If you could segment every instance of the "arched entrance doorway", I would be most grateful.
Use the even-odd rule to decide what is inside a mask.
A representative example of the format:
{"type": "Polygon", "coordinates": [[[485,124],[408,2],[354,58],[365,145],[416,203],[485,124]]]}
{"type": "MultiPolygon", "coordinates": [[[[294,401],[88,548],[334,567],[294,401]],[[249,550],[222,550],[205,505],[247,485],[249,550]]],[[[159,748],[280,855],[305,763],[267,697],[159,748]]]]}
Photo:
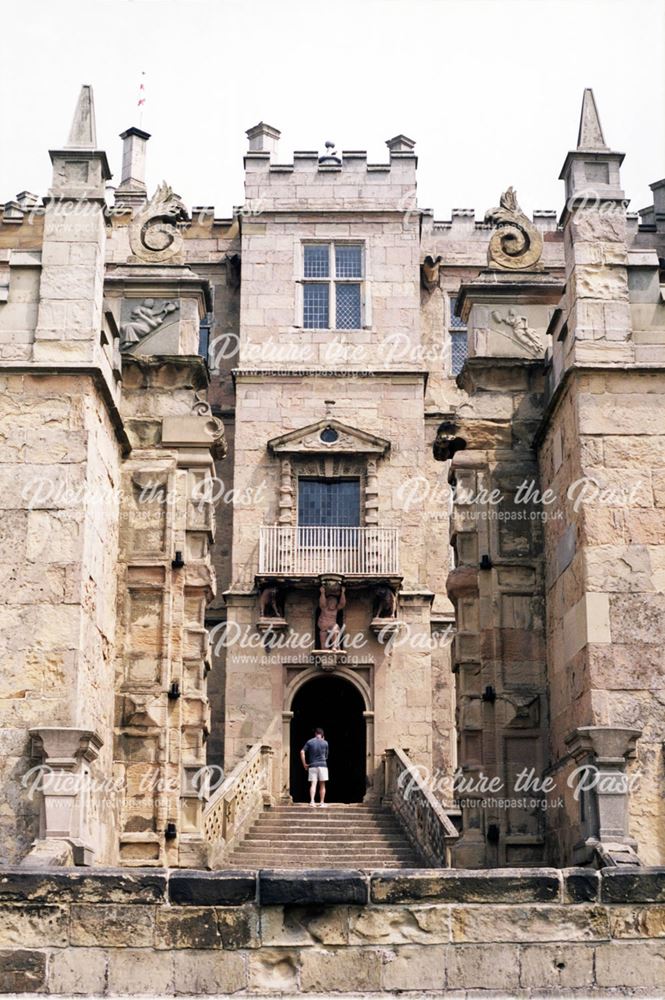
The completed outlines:
{"type": "Polygon", "coordinates": [[[308,801],[307,775],[300,761],[300,751],[316,726],[321,726],[329,743],[329,763],[330,779],[327,786],[326,801],[341,803],[362,802],[366,791],[366,742],[365,705],[361,693],[350,680],[334,675],[316,676],[304,683],[295,694],[291,706],[292,716],[290,727],[290,793],[294,802],[308,801]]]}

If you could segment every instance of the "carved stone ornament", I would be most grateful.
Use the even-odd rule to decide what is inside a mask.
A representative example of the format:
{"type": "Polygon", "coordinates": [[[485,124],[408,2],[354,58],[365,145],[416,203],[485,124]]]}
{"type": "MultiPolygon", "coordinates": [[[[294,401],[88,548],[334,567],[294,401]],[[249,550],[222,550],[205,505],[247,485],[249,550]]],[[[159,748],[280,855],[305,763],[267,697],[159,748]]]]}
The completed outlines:
{"type": "Polygon", "coordinates": [[[392,619],[396,618],[397,612],[397,601],[395,592],[389,585],[381,583],[375,588],[375,601],[374,618],[388,619],[392,619]]]}
{"type": "Polygon", "coordinates": [[[508,270],[528,270],[536,267],[543,253],[543,239],[541,234],[519,207],[514,189],[510,187],[501,195],[499,207],[488,210],[485,215],[485,223],[496,227],[488,245],[488,266],[508,270]]]}
{"type": "Polygon", "coordinates": [[[491,315],[493,322],[498,325],[502,324],[506,326],[512,331],[512,335],[507,335],[534,356],[539,356],[542,352],[542,345],[537,332],[528,326],[528,320],[526,316],[517,314],[515,310],[511,308],[503,317],[498,311],[494,310],[491,315]]]}
{"type": "Polygon", "coordinates": [[[313,452],[324,453],[369,454],[384,455],[390,450],[390,442],[377,436],[345,424],[333,418],[324,418],[323,420],[272,439],[268,443],[269,450],[274,454],[292,454],[313,452]]]}
{"type": "Polygon", "coordinates": [[[440,255],[435,258],[431,255],[427,255],[421,264],[421,283],[426,290],[431,292],[439,285],[440,269],[442,258],[440,255]]]}
{"type": "Polygon", "coordinates": [[[135,256],[142,260],[153,263],[167,262],[181,253],[183,240],[178,223],[188,220],[188,214],[182,199],[163,181],[157,188],[154,195],[132,222],[129,231],[130,246],[135,256]]]}
{"type": "Polygon", "coordinates": [[[130,350],[136,345],[165,324],[179,308],[179,303],[171,301],[164,301],[146,298],[131,311],[130,319],[120,325],[120,350],[124,352],[130,350]]]}
{"type": "Polygon", "coordinates": [[[373,616],[370,622],[370,628],[384,643],[399,629],[400,624],[397,618],[397,598],[395,590],[386,583],[381,583],[375,587],[373,616]]]}
{"type": "Polygon", "coordinates": [[[269,585],[263,588],[260,593],[259,601],[260,619],[274,619],[280,621],[284,619],[283,597],[278,587],[269,585]]]}
{"type": "Polygon", "coordinates": [[[210,446],[213,451],[214,456],[222,458],[226,453],[226,444],[224,426],[222,421],[212,413],[212,410],[209,402],[201,392],[195,393],[195,401],[192,407],[192,412],[198,416],[202,416],[207,418],[205,429],[211,440],[210,446]]]}

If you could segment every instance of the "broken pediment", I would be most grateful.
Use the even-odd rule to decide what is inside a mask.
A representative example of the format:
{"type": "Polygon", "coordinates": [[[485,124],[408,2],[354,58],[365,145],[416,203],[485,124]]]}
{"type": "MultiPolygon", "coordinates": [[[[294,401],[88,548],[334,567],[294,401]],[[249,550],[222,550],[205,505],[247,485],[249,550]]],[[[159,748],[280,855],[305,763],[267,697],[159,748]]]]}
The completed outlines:
{"type": "Polygon", "coordinates": [[[272,439],[268,443],[268,449],[274,454],[317,453],[386,455],[390,448],[390,442],[377,436],[345,424],[333,418],[326,417],[315,423],[272,439]]]}

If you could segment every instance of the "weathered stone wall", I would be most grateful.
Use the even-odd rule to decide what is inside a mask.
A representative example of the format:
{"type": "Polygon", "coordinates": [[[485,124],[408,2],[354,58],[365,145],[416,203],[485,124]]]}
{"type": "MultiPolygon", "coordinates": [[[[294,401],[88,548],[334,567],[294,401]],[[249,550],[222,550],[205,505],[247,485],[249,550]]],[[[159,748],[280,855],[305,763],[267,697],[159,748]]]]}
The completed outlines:
{"type": "MultiPolygon", "coordinates": [[[[550,739],[553,762],[566,776],[576,764],[567,759],[567,738],[578,726],[598,725],[642,731],[629,772],[640,776],[630,795],[629,830],[645,863],[660,863],[665,856],[662,785],[664,780],[662,754],[664,672],[662,665],[663,567],[665,563],[665,520],[662,513],[660,416],[665,406],[665,383],[660,373],[610,371],[581,374],[563,393],[541,450],[542,481],[554,491],[564,518],[547,519],[545,535],[548,572],[548,630],[551,719],[550,739]]],[[[582,829],[578,803],[569,803],[554,837],[563,854],[572,848],[582,829]]]]}
{"type": "Polygon", "coordinates": [[[665,973],[665,869],[641,872],[538,869],[484,872],[320,873],[224,873],[100,870],[93,872],[5,870],[0,878],[0,991],[12,993],[45,993],[50,995],[305,994],[402,992],[417,995],[481,989],[513,996],[661,996],[665,973]]]}
{"type": "MultiPolygon", "coordinates": [[[[322,419],[325,412],[324,399],[335,397],[334,418],[390,440],[390,455],[377,462],[378,524],[400,528],[401,573],[405,576],[399,616],[409,628],[389,657],[368,630],[372,605],[371,586],[362,594],[355,590],[347,592],[347,630],[350,636],[362,631],[366,641],[359,654],[372,667],[370,711],[375,711],[374,768],[378,767],[383,749],[394,744],[408,747],[416,759],[430,767],[432,748],[432,686],[430,649],[432,582],[429,576],[434,558],[427,534],[427,523],[421,502],[405,503],[404,484],[417,473],[427,477],[435,463],[425,452],[422,413],[422,379],[418,374],[370,378],[339,377],[334,380],[322,377],[270,376],[244,373],[237,378],[234,490],[251,499],[234,506],[233,567],[232,588],[239,594],[227,597],[229,622],[247,636],[254,634],[259,602],[250,596],[258,566],[259,526],[277,523],[281,464],[266,449],[269,439],[322,419]]],[[[282,750],[281,712],[290,708],[285,702],[285,676],[276,661],[279,655],[235,643],[226,650],[226,770],[245,754],[248,745],[265,737],[270,726],[277,750],[282,750]]],[[[319,589],[289,594],[287,620],[296,634],[312,634],[319,589]]],[[[450,700],[442,701],[441,719],[451,719],[450,700]]],[[[295,649],[293,657],[311,650],[295,649]]],[[[445,697],[451,689],[440,685],[445,697]]]]}
{"type": "Polygon", "coordinates": [[[582,122],[595,122],[594,129],[581,130],[577,150],[568,154],[562,173],[567,195],[563,229],[567,282],[553,325],[547,413],[540,435],[540,476],[555,498],[552,513],[545,525],[548,661],[551,714],[550,737],[551,770],[563,788],[574,769],[587,762],[627,772],[630,782],[623,795],[594,793],[595,824],[585,800],[574,801],[568,791],[566,807],[550,813],[552,858],[581,860],[591,837],[624,844],[629,836],[644,863],[659,863],[664,857],[662,729],[665,676],[662,652],[664,525],[660,439],[665,401],[661,367],[665,337],[657,255],[627,220],[619,171],[623,156],[604,147],[602,170],[596,163],[596,139],[583,141],[600,132],[592,96],[585,94],[582,122]],[[593,197],[589,198],[589,179],[597,173],[593,197]]]}
{"type": "MultiPolygon", "coordinates": [[[[448,512],[431,488],[442,472],[432,459],[426,436],[434,439],[435,425],[423,426],[426,372],[441,369],[443,332],[432,318],[425,336],[436,343],[438,353],[425,351],[420,332],[421,310],[419,221],[415,209],[415,158],[407,142],[403,150],[391,145],[390,163],[369,167],[363,154],[348,154],[341,165],[319,163],[316,154],[296,153],[293,167],[273,164],[267,151],[250,152],[246,159],[246,198],[252,213],[242,219],[241,343],[236,381],[234,488],[239,497],[261,490],[261,501],[234,507],[231,585],[227,598],[229,624],[254,634],[258,612],[254,591],[260,526],[279,522],[282,479],[281,463],[266,449],[269,439],[330,416],[364,432],[389,440],[391,453],[376,462],[376,523],[399,528],[402,586],[399,615],[411,638],[388,655],[368,630],[373,608],[371,580],[347,592],[346,629],[366,636],[356,669],[371,722],[368,726],[369,781],[377,793],[382,751],[391,745],[405,746],[420,764],[433,765],[432,720],[443,737],[436,747],[436,765],[449,775],[454,759],[451,735],[453,714],[449,656],[444,639],[431,651],[431,634],[437,642],[452,614],[444,586],[448,552],[445,529],[448,512]],[[302,325],[302,243],[308,241],[357,241],[363,244],[363,330],[305,330],[302,325]],[[417,499],[410,499],[408,483],[417,476],[422,481],[417,499]]],[[[288,726],[284,723],[297,673],[296,657],[266,655],[256,647],[225,650],[225,765],[230,768],[256,739],[271,739],[284,768],[288,726]]],[[[313,633],[318,590],[288,592],[286,599],[288,624],[297,632],[313,633]]],[[[364,459],[351,456],[344,475],[359,473],[365,489],[364,459]]],[[[442,295],[431,297],[433,317],[442,309],[442,295]]],[[[316,672],[305,660],[300,679],[316,672]]],[[[288,792],[288,770],[281,783],[288,792]]]]}
{"type": "MultiPolygon", "coordinates": [[[[5,374],[1,406],[7,437],[2,467],[3,661],[0,719],[3,743],[3,859],[22,858],[36,834],[39,796],[30,799],[20,782],[30,766],[29,729],[46,726],[78,727],[97,731],[104,743],[92,773],[97,777],[109,776],[112,748],[112,688],[118,521],[117,496],[120,454],[115,432],[93,378],[88,375],[5,374]]],[[[101,858],[109,859],[109,837],[112,826],[107,803],[102,795],[93,799],[91,821],[101,858]]]]}

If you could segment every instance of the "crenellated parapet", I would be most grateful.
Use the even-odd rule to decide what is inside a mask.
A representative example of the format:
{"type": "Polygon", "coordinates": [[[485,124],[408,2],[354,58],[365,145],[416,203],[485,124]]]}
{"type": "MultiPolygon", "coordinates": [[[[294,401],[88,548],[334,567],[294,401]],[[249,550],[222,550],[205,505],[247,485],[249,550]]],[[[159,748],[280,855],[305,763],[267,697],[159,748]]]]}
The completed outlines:
{"type": "Polygon", "coordinates": [[[376,211],[416,211],[416,172],[417,158],[414,152],[415,142],[401,135],[387,141],[390,162],[377,164],[367,163],[367,152],[355,150],[342,151],[339,155],[321,155],[316,151],[295,151],[291,164],[277,163],[275,157],[278,140],[259,142],[255,133],[259,126],[247,132],[251,145],[245,156],[245,185],[246,205],[255,207],[258,212],[311,211],[322,210],[340,212],[346,209],[376,211]]]}

